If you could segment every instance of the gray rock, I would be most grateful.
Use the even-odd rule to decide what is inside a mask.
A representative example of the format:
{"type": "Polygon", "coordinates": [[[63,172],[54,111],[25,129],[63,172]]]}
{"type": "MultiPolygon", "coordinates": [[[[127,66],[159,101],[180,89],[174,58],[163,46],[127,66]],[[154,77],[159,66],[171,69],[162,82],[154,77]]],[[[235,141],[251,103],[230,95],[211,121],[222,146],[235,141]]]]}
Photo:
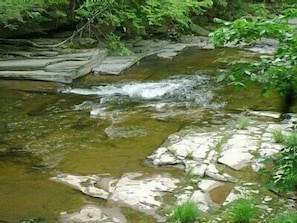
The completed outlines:
{"type": "Polygon", "coordinates": [[[124,57],[106,57],[104,61],[98,66],[95,67],[91,70],[96,74],[110,74],[119,75],[121,72],[135,64],[138,60],[137,57],[133,56],[128,56],[124,57]]]}
{"type": "MultiPolygon", "coordinates": [[[[163,219],[156,212],[163,204],[163,202],[155,198],[160,198],[166,193],[171,192],[178,187],[175,185],[180,181],[166,174],[158,175],[145,175],[141,173],[126,173],[119,179],[106,178],[95,175],[87,176],[76,176],[68,174],[60,174],[55,177],[50,178],[55,181],[67,184],[77,189],[90,196],[104,199],[115,202],[119,205],[123,205],[128,206],[134,209],[154,216],[159,219],[163,219]]],[[[76,218],[82,217],[83,219],[90,211],[89,207],[88,209],[75,214],[76,218]]],[[[100,216],[96,214],[96,218],[100,216]]]]}
{"type": "Polygon", "coordinates": [[[204,28],[196,24],[191,24],[190,27],[191,31],[198,35],[199,36],[208,36],[210,32],[204,28]]]}
{"type": "Polygon", "coordinates": [[[97,223],[102,222],[102,221],[104,217],[102,211],[103,210],[99,207],[94,205],[86,205],[78,212],[70,214],[63,214],[61,217],[60,222],[63,223],[97,223]]]}
{"type": "Polygon", "coordinates": [[[109,193],[105,190],[99,188],[95,186],[97,182],[101,180],[101,177],[97,176],[98,175],[82,176],[78,176],[67,174],[60,174],[55,177],[50,178],[54,181],[64,183],[73,187],[90,196],[99,198],[106,199],[109,197],[109,193]]]}
{"type": "Polygon", "coordinates": [[[62,213],[59,222],[62,223],[127,223],[127,221],[125,217],[122,213],[119,208],[114,208],[116,207],[110,208],[100,207],[96,205],[92,204],[88,204],[88,205],[83,206],[80,211],[72,213],[62,213]]]}

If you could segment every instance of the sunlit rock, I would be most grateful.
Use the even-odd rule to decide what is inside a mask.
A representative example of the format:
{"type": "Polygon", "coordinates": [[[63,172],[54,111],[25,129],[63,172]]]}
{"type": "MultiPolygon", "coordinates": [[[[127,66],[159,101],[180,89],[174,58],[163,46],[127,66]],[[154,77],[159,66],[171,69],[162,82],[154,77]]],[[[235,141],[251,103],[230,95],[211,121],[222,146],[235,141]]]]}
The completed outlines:
{"type": "Polygon", "coordinates": [[[252,152],[256,152],[259,147],[259,141],[256,137],[250,136],[248,131],[245,131],[246,134],[242,134],[244,133],[243,131],[239,131],[240,134],[233,134],[233,135],[227,142],[224,146],[222,151],[218,160],[218,162],[226,165],[232,168],[232,169],[239,170],[249,165],[251,162],[253,158],[252,152]]]}
{"type": "Polygon", "coordinates": [[[239,148],[233,148],[235,149],[230,149],[222,153],[220,158],[218,160],[219,163],[224,164],[232,168],[232,169],[239,170],[249,165],[250,164],[253,157],[249,152],[244,152],[239,150],[239,148]]]}
{"type": "MultiPolygon", "coordinates": [[[[156,212],[164,203],[158,199],[166,193],[172,191],[177,188],[176,184],[180,181],[167,174],[157,175],[145,175],[141,173],[128,173],[123,175],[120,179],[106,178],[94,175],[88,176],[77,176],[66,174],[61,174],[52,178],[52,180],[63,183],[65,183],[77,189],[90,196],[101,198],[117,203],[119,205],[125,205],[139,211],[159,217],[156,212]]],[[[78,215],[85,215],[86,211],[84,211],[78,215]]]]}
{"type": "Polygon", "coordinates": [[[152,160],[153,164],[153,165],[158,166],[173,165],[178,164],[182,164],[182,161],[177,159],[172,153],[168,152],[167,148],[163,147],[160,147],[159,149],[155,151],[152,155],[146,158],[152,160]]]}
{"type": "Polygon", "coordinates": [[[111,195],[110,199],[116,202],[123,203],[136,209],[142,211],[150,213],[153,212],[162,205],[161,201],[155,199],[156,197],[160,197],[166,192],[172,191],[176,188],[176,184],[178,180],[166,175],[156,175],[147,177],[140,173],[128,173],[123,176],[114,186],[111,191],[111,195]]]}
{"type": "Polygon", "coordinates": [[[215,206],[216,205],[212,202],[208,193],[205,193],[199,190],[195,191],[194,192],[190,198],[190,201],[192,201],[198,204],[199,209],[204,212],[205,212],[210,209],[210,208],[215,206]]]}
{"type": "Polygon", "coordinates": [[[214,164],[209,164],[205,172],[205,176],[207,176],[215,180],[219,181],[228,182],[228,181],[231,182],[237,182],[237,179],[233,177],[226,173],[218,171],[214,164]]]}
{"type": "Polygon", "coordinates": [[[225,184],[218,181],[207,179],[203,179],[198,183],[198,187],[204,192],[209,192],[215,188],[219,187],[224,185],[225,184]]]}
{"type": "Polygon", "coordinates": [[[204,177],[206,169],[207,169],[208,165],[203,163],[198,163],[193,160],[186,160],[188,161],[184,161],[185,169],[185,171],[191,175],[197,176],[204,177]]]}
{"type": "Polygon", "coordinates": [[[80,211],[75,212],[71,213],[61,213],[61,217],[59,221],[61,223],[73,223],[75,222],[84,223],[127,223],[127,221],[125,217],[122,213],[119,208],[110,208],[100,207],[96,205],[92,204],[88,204],[88,205],[83,206],[80,211]]]}
{"type": "Polygon", "coordinates": [[[96,182],[100,181],[101,177],[97,176],[98,175],[82,176],[78,176],[67,174],[60,174],[55,177],[52,177],[51,179],[58,182],[64,183],[73,187],[90,196],[100,198],[107,199],[109,195],[109,193],[103,189],[98,188],[95,186],[96,182]]]}
{"type": "Polygon", "coordinates": [[[93,223],[100,222],[102,221],[104,217],[102,211],[103,210],[99,207],[94,205],[88,205],[84,207],[78,212],[77,212],[70,214],[63,214],[61,219],[60,222],[63,223],[79,222],[84,223],[93,223]]]}

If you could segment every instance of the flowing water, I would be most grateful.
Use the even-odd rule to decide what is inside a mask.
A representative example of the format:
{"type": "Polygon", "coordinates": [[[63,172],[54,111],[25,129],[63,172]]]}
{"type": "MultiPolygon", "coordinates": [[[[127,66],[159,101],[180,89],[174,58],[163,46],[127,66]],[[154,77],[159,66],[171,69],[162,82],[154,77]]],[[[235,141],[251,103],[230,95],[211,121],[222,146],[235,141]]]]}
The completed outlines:
{"type": "MultiPolygon", "coordinates": [[[[0,222],[18,222],[23,219],[44,219],[48,222],[53,222],[58,219],[61,212],[70,212],[78,210],[84,203],[95,202],[105,205],[103,200],[90,198],[67,186],[50,181],[49,178],[59,173],[65,173],[86,175],[107,173],[114,177],[120,177],[123,173],[138,171],[150,173],[157,173],[165,170],[157,169],[145,165],[144,159],[162,144],[169,135],[178,131],[185,126],[210,126],[224,122],[221,114],[228,110],[234,112],[240,108],[265,109],[276,109],[275,102],[269,102],[265,99],[258,97],[258,89],[251,91],[235,92],[233,88],[221,86],[215,83],[214,76],[222,64],[214,61],[222,55],[222,50],[202,50],[191,48],[171,60],[161,59],[154,56],[145,59],[137,65],[126,71],[120,76],[101,76],[89,75],[77,81],[71,85],[62,87],[58,94],[51,91],[38,89],[39,83],[35,83],[34,89],[15,86],[16,82],[12,81],[5,85],[1,84],[0,96],[0,222]]],[[[244,56],[241,51],[229,50],[226,55],[231,56],[244,56]]],[[[183,172],[175,169],[165,169],[177,176],[181,176],[183,172]]],[[[137,222],[136,219],[128,222],[137,222]]]]}

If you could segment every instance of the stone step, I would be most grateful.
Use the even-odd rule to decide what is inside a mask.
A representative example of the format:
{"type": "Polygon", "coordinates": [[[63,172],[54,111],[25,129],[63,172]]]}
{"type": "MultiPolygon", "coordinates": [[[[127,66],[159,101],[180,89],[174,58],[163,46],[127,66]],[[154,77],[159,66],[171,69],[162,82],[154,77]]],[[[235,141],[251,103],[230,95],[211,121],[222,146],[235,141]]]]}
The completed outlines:
{"type": "Polygon", "coordinates": [[[107,53],[106,50],[100,49],[88,49],[90,50],[79,51],[76,53],[72,53],[60,55],[52,58],[43,58],[39,59],[33,58],[24,59],[2,60],[0,62],[0,78],[13,79],[36,80],[51,81],[65,83],[71,83],[75,79],[91,72],[93,67],[98,66],[101,64],[107,53]]]}
{"type": "Polygon", "coordinates": [[[138,58],[134,56],[129,56],[131,57],[106,57],[104,61],[98,66],[95,67],[91,70],[96,74],[100,73],[103,74],[111,74],[118,75],[124,70],[130,67],[135,64],[138,60],[138,58]]]}
{"type": "Polygon", "coordinates": [[[71,83],[72,81],[72,77],[71,73],[63,72],[48,72],[43,70],[23,71],[11,71],[7,70],[9,71],[0,71],[0,77],[10,79],[16,79],[31,80],[35,80],[52,81],[64,83],[71,83]]]}

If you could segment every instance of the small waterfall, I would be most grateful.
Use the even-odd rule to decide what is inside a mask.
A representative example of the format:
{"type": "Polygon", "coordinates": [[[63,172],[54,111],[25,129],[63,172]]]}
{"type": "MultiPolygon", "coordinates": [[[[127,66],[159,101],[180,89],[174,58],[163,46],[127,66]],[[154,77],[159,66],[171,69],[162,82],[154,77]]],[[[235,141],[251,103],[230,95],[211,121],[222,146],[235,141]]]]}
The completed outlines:
{"type": "MultiPolygon", "coordinates": [[[[170,78],[158,81],[139,82],[119,83],[101,86],[94,86],[90,88],[70,88],[63,91],[63,93],[83,95],[93,95],[98,96],[97,100],[92,104],[91,115],[105,117],[108,112],[112,112],[114,117],[114,112],[118,109],[125,110],[146,109],[151,111],[152,109],[156,112],[165,112],[169,110],[172,111],[181,107],[184,110],[189,110],[193,107],[198,107],[207,108],[218,107],[219,105],[212,104],[214,86],[210,83],[211,79],[209,76],[196,73],[192,75],[173,76],[170,78]]],[[[76,107],[85,107],[80,105],[76,105],[76,107]]]]}

